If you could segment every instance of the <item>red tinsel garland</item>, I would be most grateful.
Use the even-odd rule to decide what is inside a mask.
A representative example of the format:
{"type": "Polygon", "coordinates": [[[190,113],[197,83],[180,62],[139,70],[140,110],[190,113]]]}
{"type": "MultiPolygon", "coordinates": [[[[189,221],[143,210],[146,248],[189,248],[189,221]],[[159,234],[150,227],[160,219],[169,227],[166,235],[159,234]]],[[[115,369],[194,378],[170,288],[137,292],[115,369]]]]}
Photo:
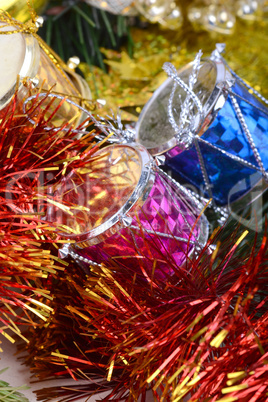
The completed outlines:
{"type": "MultiPolygon", "coordinates": [[[[82,396],[90,396],[98,391],[110,391],[110,395],[103,400],[137,400],[141,396],[145,400],[146,390],[152,389],[156,400],[169,401],[181,401],[187,396],[192,401],[266,401],[268,375],[267,356],[268,339],[267,288],[267,265],[268,253],[266,236],[260,245],[249,248],[255,238],[243,244],[246,233],[234,234],[228,242],[224,242],[210,258],[204,250],[197,260],[189,260],[186,267],[174,267],[175,273],[165,284],[153,279],[149,281],[139,276],[131,276],[127,268],[118,270],[115,262],[112,266],[99,268],[91,267],[90,276],[71,264],[54,293],[54,314],[48,327],[31,333],[28,362],[40,378],[71,376],[75,379],[84,379],[86,383],[63,388],[57,387],[37,392],[41,400],[49,401],[54,396],[63,401],[73,401],[82,396]]],[[[223,232],[219,232],[215,240],[219,240],[223,232]]]]}
{"type": "Polygon", "coordinates": [[[66,124],[56,129],[48,129],[51,117],[61,106],[54,107],[53,113],[48,112],[53,106],[53,99],[48,102],[44,97],[41,101],[38,94],[25,115],[22,111],[22,102],[15,96],[12,102],[1,112],[0,129],[0,314],[0,320],[4,325],[0,330],[2,334],[13,342],[12,333],[23,337],[17,324],[35,325],[42,320],[46,321],[51,309],[46,302],[53,297],[47,289],[43,287],[40,279],[57,276],[57,272],[64,269],[66,264],[59,260],[57,256],[59,246],[62,241],[55,235],[53,225],[45,220],[45,213],[51,184],[65,173],[74,164],[81,161],[83,155],[87,155],[93,145],[94,132],[90,132],[83,140],[76,139],[71,127],[66,124]],[[35,124],[30,123],[31,118],[35,120],[35,124]]]}
{"type": "MultiPolygon", "coordinates": [[[[66,126],[49,130],[38,98],[26,115],[16,116],[14,104],[10,106],[0,124],[0,186],[1,190],[0,211],[0,231],[1,235],[0,254],[0,297],[1,321],[13,332],[20,334],[16,323],[39,324],[28,328],[24,335],[29,341],[27,362],[40,379],[55,377],[69,377],[85,380],[81,386],[74,382],[68,387],[43,390],[38,393],[40,399],[48,401],[54,396],[63,401],[73,401],[82,396],[88,397],[98,391],[111,391],[105,400],[145,400],[147,390],[152,388],[156,401],[181,401],[186,397],[193,401],[235,401],[250,402],[267,400],[267,334],[267,240],[265,235],[261,243],[233,222],[230,227],[224,228],[213,237],[197,259],[188,259],[187,264],[181,267],[171,266],[174,273],[166,282],[162,282],[143,269],[140,274],[130,273],[127,266],[118,268],[116,259],[100,267],[91,267],[87,274],[70,259],[67,269],[57,257],[57,249],[61,241],[55,233],[53,225],[44,219],[48,203],[54,203],[49,188],[69,171],[84,165],[97,148],[93,141],[94,133],[89,133],[80,140],[75,138],[72,129],[66,126]],[[210,256],[209,247],[212,242],[218,246],[210,256]],[[32,112],[37,124],[31,125],[28,118],[32,112]],[[24,314],[13,312],[13,306],[22,308],[24,314]],[[44,326],[37,318],[46,320],[44,326]],[[27,311],[35,313],[36,317],[31,315],[27,311]]],[[[142,262],[137,256],[137,267],[142,262]]]]}

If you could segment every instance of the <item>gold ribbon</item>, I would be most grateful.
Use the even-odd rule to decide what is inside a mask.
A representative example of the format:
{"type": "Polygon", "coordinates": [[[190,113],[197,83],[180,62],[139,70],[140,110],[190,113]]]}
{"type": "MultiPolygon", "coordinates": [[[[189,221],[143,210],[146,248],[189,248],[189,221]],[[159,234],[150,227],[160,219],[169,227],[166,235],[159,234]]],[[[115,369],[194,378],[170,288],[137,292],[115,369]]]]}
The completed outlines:
{"type": "Polygon", "coordinates": [[[56,92],[63,96],[75,98],[79,99],[79,101],[84,103],[84,105],[92,111],[95,107],[97,102],[87,99],[83,98],[79,93],[77,89],[69,78],[65,72],[71,71],[67,65],[48,45],[37,33],[39,28],[38,19],[39,18],[29,0],[27,0],[27,4],[31,18],[26,24],[12,18],[10,14],[6,11],[0,9],[0,22],[5,23],[4,27],[7,26],[15,27],[16,29],[8,31],[0,31],[0,35],[4,35],[15,34],[19,33],[26,34],[34,36],[37,40],[40,46],[60,73],[67,81],[75,91],[78,95],[72,95],[61,93],[56,92]]]}

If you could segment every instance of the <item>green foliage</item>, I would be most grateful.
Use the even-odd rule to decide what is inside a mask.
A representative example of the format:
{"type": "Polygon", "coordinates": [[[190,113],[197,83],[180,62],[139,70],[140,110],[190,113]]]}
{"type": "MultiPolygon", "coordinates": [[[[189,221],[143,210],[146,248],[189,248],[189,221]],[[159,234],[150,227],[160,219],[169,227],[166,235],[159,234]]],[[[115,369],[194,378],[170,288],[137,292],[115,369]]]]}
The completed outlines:
{"type": "MultiPolygon", "coordinates": [[[[19,391],[28,389],[30,388],[26,386],[14,387],[10,386],[7,382],[3,381],[0,380],[0,402],[29,402],[28,398],[24,397],[19,391]]],[[[0,376],[8,369],[6,368],[2,370],[0,370],[0,376]]]]}
{"type": "Polygon", "coordinates": [[[132,42],[127,18],[121,15],[117,16],[90,6],[82,1],[79,0],[70,2],[65,2],[53,0],[49,2],[45,14],[45,22],[43,28],[38,32],[41,36],[60,56],[63,60],[67,61],[72,56],[78,56],[80,60],[92,65],[97,65],[105,70],[105,67],[101,50],[102,47],[113,49],[117,49],[124,44],[131,50],[132,42]]]}

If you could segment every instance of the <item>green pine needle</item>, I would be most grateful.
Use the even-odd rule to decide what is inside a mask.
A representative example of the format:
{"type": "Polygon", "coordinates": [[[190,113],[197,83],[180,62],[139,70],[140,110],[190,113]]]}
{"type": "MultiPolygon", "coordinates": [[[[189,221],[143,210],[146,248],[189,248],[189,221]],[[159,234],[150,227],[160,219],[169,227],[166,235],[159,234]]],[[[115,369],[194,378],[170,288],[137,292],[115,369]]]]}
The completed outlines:
{"type": "Polygon", "coordinates": [[[76,13],[76,23],[77,31],[79,36],[79,40],[82,45],[84,44],[84,38],[82,26],[81,18],[80,14],[76,13]]]}
{"type": "Polygon", "coordinates": [[[94,27],[96,26],[94,22],[90,19],[88,15],[84,12],[77,6],[75,6],[77,5],[73,6],[73,9],[85,19],[90,25],[94,27]]]}
{"type": "Polygon", "coordinates": [[[47,20],[47,27],[46,34],[46,38],[45,38],[47,43],[50,47],[51,44],[52,30],[53,21],[51,16],[47,20]]]}
{"type": "MultiPolygon", "coordinates": [[[[19,392],[24,390],[29,389],[29,387],[25,385],[17,387],[13,387],[8,384],[7,382],[3,381],[0,380],[0,402],[29,402],[29,400],[19,392]]],[[[0,375],[5,372],[8,368],[4,368],[6,369],[0,370],[0,375]]]]}
{"type": "Polygon", "coordinates": [[[72,56],[77,55],[83,63],[83,61],[90,65],[96,65],[100,67],[105,71],[104,57],[100,48],[107,48],[118,49],[125,44],[131,56],[133,43],[130,33],[130,29],[128,25],[128,18],[120,15],[116,16],[102,10],[93,7],[80,0],[73,1],[68,4],[62,0],[50,0],[48,3],[48,10],[62,5],[57,15],[52,16],[48,13],[46,17],[44,26],[38,31],[42,38],[66,61],[72,56]]]}
{"type": "Polygon", "coordinates": [[[111,42],[114,47],[116,46],[116,42],[113,32],[112,27],[105,11],[101,10],[100,11],[100,12],[104,21],[105,25],[110,36],[111,42]]]}

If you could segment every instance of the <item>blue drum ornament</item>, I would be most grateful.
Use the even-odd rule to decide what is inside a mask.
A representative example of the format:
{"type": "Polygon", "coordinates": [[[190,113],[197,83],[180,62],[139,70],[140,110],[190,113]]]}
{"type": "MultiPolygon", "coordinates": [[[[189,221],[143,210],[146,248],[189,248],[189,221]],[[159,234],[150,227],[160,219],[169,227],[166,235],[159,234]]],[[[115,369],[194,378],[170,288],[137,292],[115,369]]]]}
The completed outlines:
{"type": "Polygon", "coordinates": [[[194,61],[177,72],[169,62],[164,67],[169,77],[156,91],[144,108],[136,126],[136,141],[145,146],[153,156],[162,155],[165,166],[175,172],[183,183],[189,183],[205,196],[213,199],[218,206],[225,206],[239,199],[253,188],[261,179],[268,180],[268,101],[246,83],[230,69],[221,55],[225,45],[218,44],[215,50],[209,58],[201,59],[201,51],[196,57],[194,61]]]}

